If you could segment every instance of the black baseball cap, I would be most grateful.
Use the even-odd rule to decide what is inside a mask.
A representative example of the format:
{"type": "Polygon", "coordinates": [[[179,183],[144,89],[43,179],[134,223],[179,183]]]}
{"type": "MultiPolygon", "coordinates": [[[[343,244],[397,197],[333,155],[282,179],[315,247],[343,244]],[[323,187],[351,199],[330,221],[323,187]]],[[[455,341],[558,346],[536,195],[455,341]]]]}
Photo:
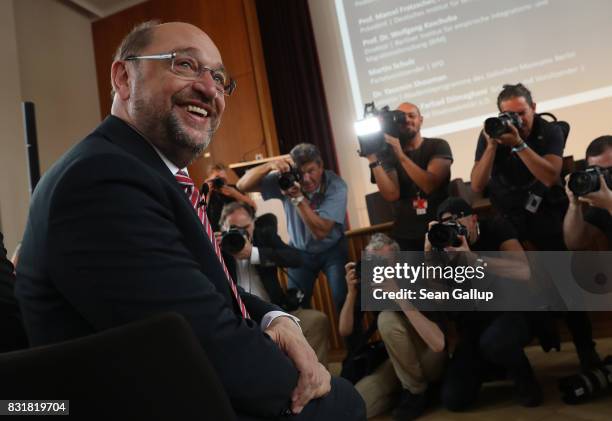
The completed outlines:
{"type": "Polygon", "coordinates": [[[474,212],[471,206],[463,199],[459,197],[449,197],[445,200],[438,206],[436,215],[439,220],[444,213],[450,213],[455,216],[460,218],[466,216],[473,214],[474,212]]]}

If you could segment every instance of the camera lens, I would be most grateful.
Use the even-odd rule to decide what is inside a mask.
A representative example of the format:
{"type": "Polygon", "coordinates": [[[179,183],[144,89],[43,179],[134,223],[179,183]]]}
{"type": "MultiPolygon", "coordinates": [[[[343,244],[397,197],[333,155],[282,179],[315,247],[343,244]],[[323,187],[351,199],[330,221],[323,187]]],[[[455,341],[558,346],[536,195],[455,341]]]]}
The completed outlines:
{"type": "Polygon", "coordinates": [[[231,254],[235,254],[244,248],[246,241],[244,237],[243,233],[236,229],[231,229],[222,234],[221,245],[221,249],[225,252],[231,254]]]}
{"type": "Polygon", "coordinates": [[[508,128],[500,118],[496,117],[492,117],[487,119],[486,118],[484,125],[485,131],[489,136],[493,138],[497,138],[509,131],[508,128]]]}
{"type": "Polygon", "coordinates": [[[294,186],[295,182],[299,182],[299,178],[296,173],[293,169],[291,171],[279,174],[278,183],[279,187],[283,190],[287,190],[294,186]]]}
{"type": "Polygon", "coordinates": [[[568,186],[571,191],[577,196],[582,196],[595,191],[599,190],[599,182],[598,173],[594,171],[582,171],[571,174],[568,182],[568,186]]]}

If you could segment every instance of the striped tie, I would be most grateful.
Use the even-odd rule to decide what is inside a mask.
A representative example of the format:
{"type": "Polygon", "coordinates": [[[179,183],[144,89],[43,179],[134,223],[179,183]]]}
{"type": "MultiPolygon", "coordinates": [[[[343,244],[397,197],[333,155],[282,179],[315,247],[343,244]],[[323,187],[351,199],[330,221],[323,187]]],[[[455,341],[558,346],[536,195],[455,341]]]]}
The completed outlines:
{"type": "Polygon", "coordinates": [[[224,271],[228,282],[240,309],[243,318],[247,319],[250,318],[245,306],[238,293],[236,284],[232,279],[227,268],[222,256],[220,248],[208,219],[204,206],[199,205],[201,200],[199,191],[195,187],[193,180],[183,171],[180,171],[175,174],[176,181],[183,187],[187,196],[195,210],[212,244],[214,249],[224,271]]]}

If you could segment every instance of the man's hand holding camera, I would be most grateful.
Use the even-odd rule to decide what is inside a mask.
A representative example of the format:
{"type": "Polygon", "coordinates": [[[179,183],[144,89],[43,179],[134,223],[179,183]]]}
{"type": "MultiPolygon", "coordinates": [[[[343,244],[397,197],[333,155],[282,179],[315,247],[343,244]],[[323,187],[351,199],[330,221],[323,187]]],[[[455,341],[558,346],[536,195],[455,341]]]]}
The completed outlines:
{"type": "Polygon", "coordinates": [[[493,145],[497,144],[511,147],[518,147],[524,142],[520,135],[518,129],[512,124],[507,124],[508,132],[505,133],[495,138],[490,136],[486,131],[483,131],[485,138],[487,141],[488,145],[493,145]]]}
{"type": "Polygon", "coordinates": [[[612,192],[609,188],[605,179],[604,175],[599,175],[600,185],[600,189],[597,191],[579,197],[578,200],[585,203],[589,204],[591,206],[608,210],[610,212],[612,212],[612,192]]]}

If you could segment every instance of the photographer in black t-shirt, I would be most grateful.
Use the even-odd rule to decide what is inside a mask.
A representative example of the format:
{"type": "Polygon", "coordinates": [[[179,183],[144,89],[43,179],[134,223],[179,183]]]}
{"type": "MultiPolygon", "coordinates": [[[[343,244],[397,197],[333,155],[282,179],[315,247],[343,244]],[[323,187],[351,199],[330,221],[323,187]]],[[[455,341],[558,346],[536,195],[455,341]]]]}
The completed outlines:
{"type": "Polygon", "coordinates": [[[405,114],[406,122],[400,131],[399,139],[385,134],[386,141],[392,152],[380,157],[375,154],[367,156],[372,174],[372,182],[376,183],[383,198],[394,205],[395,220],[392,235],[403,251],[422,250],[427,223],[434,219],[437,206],[448,196],[447,189],[450,179],[450,168],[453,160],[450,147],[444,139],[422,138],[420,130],[423,122],[423,118],[417,106],[409,103],[401,103],[397,109],[405,114]]]}
{"type": "MultiPolygon", "coordinates": [[[[459,339],[443,380],[441,395],[442,402],[449,410],[463,410],[476,401],[483,382],[508,375],[515,383],[517,400],[523,405],[528,407],[540,405],[542,397],[541,390],[535,378],[530,364],[523,350],[533,339],[534,333],[526,314],[519,312],[465,312],[454,313],[449,315],[456,323],[459,339]]],[[[454,221],[465,227],[468,237],[460,236],[462,243],[460,247],[447,247],[445,251],[465,253],[468,262],[482,258],[486,264],[488,273],[504,280],[522,282],[528,281],[530,277],[529,263],[512,225],[502,218],[487,219],[479,220],[467,202],[457,197],[449,197],[438,208],[437,213],[438,221],[432,222],[430,227],[439,222],[454,221]],[[502,257],[481,257],[476,253],[480,251],[485,252],[499,251],[505,252],[502,257]]],[[[431,246],[426,239],[425,252],[431,251],[431,246]]]]}
{"type": "MultiPolygon", "coordinates": [[[[564,235],[566,244],[570,250],[612,250],[612,193],[603,175],[599,179],[600,189],[597,191],[578,197],[566,185],[566,191],[570,201],[569,207],[564,219],[564,235]],[[583,214],[583,204],[588,204],[588,209],[583,214]]],[[[599,137],[591,142],[586,151],[586,159],[589,166],[597,166],[603,169],[612,169],[612,136],[608,135],[599,137]]]]}
{"type": "Polygon", "coordinates": [[[474,191],[482,192],[487,186],[492,204],[504,217],[510,221],[517,231],[521,242],[539,250],[565,250],[562,233],[562,219],[567,205],[567,201],[560,183],[565,136],[559,127],[545,120],[536,114],[536,104],[533,100],[530,92],[523,84],[505,85],[498,96],[497,103],[499,111],[505,113],[516,113],[521,123],[519,128],[510,123],[508,133],[493,138],[483,130],[479,137],[474,164],[471,174],[471,186],[474,191]]]}

